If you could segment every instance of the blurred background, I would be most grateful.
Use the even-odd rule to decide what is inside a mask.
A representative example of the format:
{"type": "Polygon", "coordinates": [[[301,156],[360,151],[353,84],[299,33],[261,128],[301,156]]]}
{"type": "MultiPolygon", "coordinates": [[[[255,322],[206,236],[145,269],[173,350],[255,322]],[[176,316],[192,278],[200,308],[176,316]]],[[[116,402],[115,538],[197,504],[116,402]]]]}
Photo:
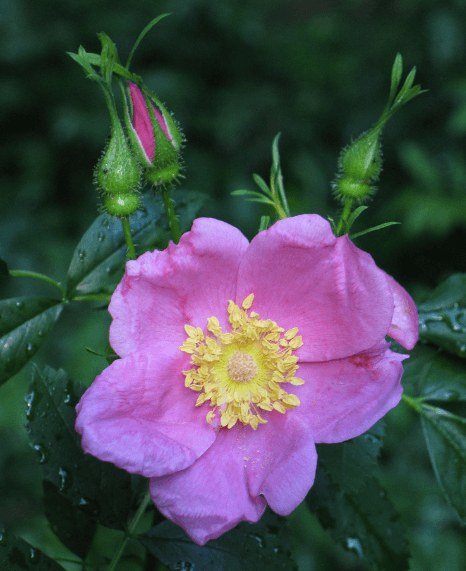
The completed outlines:
{"type": "MultiPolygon", "coordinates": [[[[132,61],[132,71],[138,73],[180,121],[187,139],[181,188],[204,192],[211,198],[200,214],[220,218],[239,227],[250,238],[256,233],[261,215],[271,213],[230,193],[235,189],[254,188],[253,172],[269,180],[272,139],[281,131],[280,147],[283,175],[292,214],[311,212],[336,217],[339,208],[330,191],[340,149],[377,121],[388,96],[391,68],[397,51],[403,55],[404,76],[417,65],[416,82],[429,91],[408,104],[388,123],[383,136],[384,167],[375,198],[353,228],[355,232],[394,219],[402,224],[356,239],[356,245],[372,254],[377,264],[403,284],[417,300],[450,274],[466,270],[466,71],[466,0],[221,0],[137,0],[132,2],[95,0],[0,0],[0,133],[0,255],[12,269],[26,269],[44,273],[59,281],[64,279],[75,245],[96,216],[99,202],[93,183],[93,171],[109,132],[109,116],[98,86],[85,78],[82,70],[67,54],[82,45],[90,52],[101,52],[97,32],[104,31],[113,39],[124,62],[141,30],[154,16],[171,11],[144,39],[132,61]]],[[[463,570],[466,565],[465,534],[438,492],[417,418],[402,404],[387,416],[387,437],[381,463],[381,477],[406,526],[412,553],[411,570],[463,570]]],[[[34,453],[28,446],[24,425],[24,400],[32,373],[29,365],[0,390],[0,521],[19,532],[40,534],[41,493],[34,453]]],[[[104,312],[66,311],[34,361],[66,369],[73,378],[89,384],[106,365],[104,359],[85,354],[86,345],[102,350],[107,342],[109,319],[104,312]]],[[[299,570],[362,570],[356,556],[336,548],[303,506],[289,518],[299,570]]],[[[1,297],[55,293],[47,287],[18,277],[2,288],[1,297]]]]}

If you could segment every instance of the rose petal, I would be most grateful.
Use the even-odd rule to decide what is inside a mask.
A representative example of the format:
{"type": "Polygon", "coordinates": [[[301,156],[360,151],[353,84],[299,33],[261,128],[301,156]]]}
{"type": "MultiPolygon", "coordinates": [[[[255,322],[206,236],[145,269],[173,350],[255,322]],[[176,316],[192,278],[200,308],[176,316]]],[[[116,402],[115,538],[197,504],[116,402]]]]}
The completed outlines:
{"type": "Polygon", "coordinates": [[[181,356],[178,360],[159,354],[136,353],[126,358],[116,361],[105,370],[85,393],[77,406],[76,430],[82,435],[82,446],[84,450],[102,460],[111,462],[132,473],[137,473],[147,477],[159,476],[179,471],[189,466],[212,445],[216,437],[215,431],[205,420],[205,413],[195,406],[197,395],[185,387],[182,362],[184,358],[180,351],[181,356]]]}
{"type": "Polygon", "coordinates": [[[304,499],[314,482],[317,459],[317,455],[312,435],[308,427],[299,419],[288,412],[283,415],[275,411],[267,415],[267,424],[259,426],[256,433],[252,434],[250,427],[243,427],[244,439],[242,446],[245,456],[249,488],[251,495],[256,496],[262,494],[273,511],[284,516],[290,514],[304,499]]]}
{"type": "Polygon", "coordinates": [[[243,438],[235,439],[234,429],[224,429],[219,432],[216,442],[206,453],[187,469],[169,476],[151,479],[150,484],[151,497],[159,510],[169,519],[182,527],[193,540],[200,545],[204,545],[208,540],[216,538],[242,521],[258,522],[265,509],[266,503],[263,497],[251,497],[248,490],[244,453],[241,447],[243,438]]]}
{"type": "Polygon", "coordinates": [[[205,328],[209,317],[216,316],[224,327],[228,322],[228,300],[236,297],[236,280],[239,264],[249,242],[236,228],[217,220],[202,218],[194,221],[192,230],[183,235],[178,246],[171,243],[166,250],[146,253],[134,261],[129,261],[122,281],[114,292],[109,308],[113,320],[110,330],[110,342],[115,351],[122,357],[144,347],[150,347],[151,351],[162,351],[177,354],[180,345],[186,340],[185,324],[205,328]]]}
{"type": "Polygon", "coordinates": [[[401,362],[408,356],[392,352],[389,348],[389,344],[383,341],[379,346],[348,358],[324,363],[307,363],[301,364],[297,374],[305,381],[304,385],[293,387],[292,391],[301,400],[301,405],[286,414],[294,414],[308,425],[316,443],[330,443],[341,442],[363,434],[390,410],[398,404],[402,395],[401,379],[403,368],[401,362]]]}
{"type": "Polygon", "coordinates": [[[356,248],[346,235],[336,239],[328,222],[316,215],[302,215],[279,221],[268,230],[260,232],[252,241],[243,259],[239,270],[237,299],[239,303],[250,293],[255,295],[252,309],[258,313],[262,319],[272,319],[281,327],[288,329],[298,327],[304,343],[297,353],[302,361],[325,361],[349,356],[370,348],[384,339],[390,325],[394,309],[393,296],[385,273],[378,269],[370,255],[356,248]]]}
{"type": "Polygon", "coordinates": [[[409,350],[413,349],[418,339],[419,333],[419,322],[417,309],[413,300],[403,287],[398,284],[392,277],[387,275],[388,280],[393,294],[395,306],[391,325],[387,333],[391,337],[406,349],[409,350]]]}

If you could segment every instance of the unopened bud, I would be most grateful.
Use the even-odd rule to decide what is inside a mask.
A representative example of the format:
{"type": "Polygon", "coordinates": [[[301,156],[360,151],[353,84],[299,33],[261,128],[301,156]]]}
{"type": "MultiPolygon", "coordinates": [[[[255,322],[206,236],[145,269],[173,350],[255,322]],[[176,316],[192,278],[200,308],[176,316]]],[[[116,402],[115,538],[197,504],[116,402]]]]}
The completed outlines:
{"type": "Polygon", "coordinates": [[[95,180],[102,195],[124,195],[137,192],[140,184],[141,173],[140,168],[136,159],[129,148],[121,125],[117,122],[113,127],[109,143],[95,169],[95,180]]]}
{"type": "Polygon", "coordinates": [[[360,201],[372,194],[375,190],[373,184],[378,179],[382,166],[382,158],[380,138],[381,128],[375,128],[363,134],[355,141],[343,149],[339,161],[339,173],[332,186],[335,194],[344,201],[348,199],[353,199],[360,201]]]}
{"type": "Polygon", "coordinates": [[[177,124],[158,99],[145,89],[143,91],[134,83],[128,81],[131,108],[126,104],[125,120],[129,139],[133,152],[144,169],[145,178],[152,184],[160,184],[171,183],[178,176],[180,169],[180,153],[183,137],[177,124]]]}

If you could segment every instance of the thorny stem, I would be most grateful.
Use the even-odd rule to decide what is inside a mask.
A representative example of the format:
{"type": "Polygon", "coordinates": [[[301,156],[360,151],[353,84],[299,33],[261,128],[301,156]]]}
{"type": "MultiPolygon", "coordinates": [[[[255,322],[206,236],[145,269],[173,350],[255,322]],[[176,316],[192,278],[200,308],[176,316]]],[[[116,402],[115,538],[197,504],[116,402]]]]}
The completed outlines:
{"type": "Polygon", "coordinates": [[[138,524],[140,519],[144,513],[151,500],[150,496],[149,491],[147,491],[137,511],[129,525],[127,529],[123,540],[113,558],[109,566],[107,571],[114,571],[120,559],[123,554],[124,550],[129,539],[131,539],[138,524]]]}
{"type": "Polygon", "coordinates": [[[173,203],[171,199],[170,188],[163,188],[162,192],[164,205],[169,222],[169,225],[173,240],[175,244],[178,244],[180,239],[181,235],[178,223],[173,206],[173,203]]]}
{"type": "Polygon", "coordinates": [[[123,227],[124,235],[127,246],[127,251],[128,257],[132,260],[136,259],[137,257],[130,229],[129,219],[128,215],[121,218],[123,227]]]}

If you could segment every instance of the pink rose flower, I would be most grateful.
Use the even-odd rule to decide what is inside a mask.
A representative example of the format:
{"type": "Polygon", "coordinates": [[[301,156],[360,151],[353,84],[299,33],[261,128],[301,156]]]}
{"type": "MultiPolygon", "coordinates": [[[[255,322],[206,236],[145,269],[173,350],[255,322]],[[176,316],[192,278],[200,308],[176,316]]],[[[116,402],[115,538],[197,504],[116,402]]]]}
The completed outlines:
{"type": "Polygon", "coordinates": [[[215,219],[197,219],[178,245],[171,243],[165,251],[147,252],[137,260],[127,262],[125,275],[113,295],[109,308],[113,320],[110,331],[110,344],[121,357],[100,374],[78,403],[76,427],[86,452],[134,473],[150,478],[150,493],[159,510],[201,545],[229,530],[242,520],[257,522],[268,504],[276,513],[286,516],[302,502],[314,482],[317,458],[315,444],[341,442],[364,433],[401,400],[402,355],[391,351],[384,337],[388,334],[409,350],[417,343],[418,319],[415,304],[403,288],[376,266],[370,255],[355,247],[346,235],[336,239],[327,221],[316,215],[303,215],[281,220],[249,242],[236,228],[215,219]]]}

